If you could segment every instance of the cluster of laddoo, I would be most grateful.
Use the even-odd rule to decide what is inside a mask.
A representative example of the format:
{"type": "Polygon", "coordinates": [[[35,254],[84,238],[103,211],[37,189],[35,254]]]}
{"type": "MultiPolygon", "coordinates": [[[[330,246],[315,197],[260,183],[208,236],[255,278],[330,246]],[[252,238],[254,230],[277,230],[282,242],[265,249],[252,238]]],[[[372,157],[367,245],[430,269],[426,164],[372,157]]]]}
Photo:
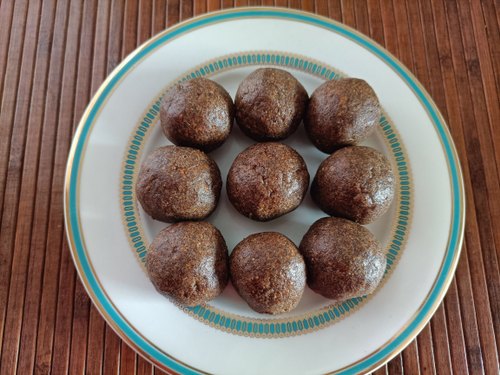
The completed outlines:
{"type": "Polygon", "coordinates": [[[386,212],[394,196],[394,177],[390,163],[380,152],[370,147],[358,146],[377,126],[380,116],[380,104],[374,91],[365,80],[349,78],[327,81],[317,88],[310,97],[299,81],[287,71],[273,68],[262,68],[254,71],[240,83],[234,102],[224,87],[208,79],[196,78],[176,84],[164,95],[161,111],[161,126],[164,134],[174,145],[157,148],[143,161],[136,185],[136,195],[145,212],[155,219],[173,224],[159,232],[148,250],[146,266],[150,279],[160,292],[181,304],[191,306],[207,302],[221,294],[230,279],[241,297],[257,312],[275,314],[292,310],[298,305],[306,285],[324,297],[338,301],[368,294],[374,291],[382,278],[386,267],[386,258],[381,244],[363,224],[371,223],[386,212]],[[228,199],[239,213],[253,220],[269,221],[295,210],[302,202],[308,190],[310,178],[305,161],[296,150],[279,142],[294,133],[302,122],[313,145],[329,155],[320,165],[312,182],[310,191],[313,200],[328,216],[312,224],[298,247],[284,235],[276,232],[255,233],[242,240],[229,255],[225,241],[220,231],[205,220],[216,208],[222,187],[221,173],[216,163],[207,153],[222,145],[230,135],[234,120],[245,135],[258,142],[241,152],[234,160],[227,176],[226,186],[228,199]]]}

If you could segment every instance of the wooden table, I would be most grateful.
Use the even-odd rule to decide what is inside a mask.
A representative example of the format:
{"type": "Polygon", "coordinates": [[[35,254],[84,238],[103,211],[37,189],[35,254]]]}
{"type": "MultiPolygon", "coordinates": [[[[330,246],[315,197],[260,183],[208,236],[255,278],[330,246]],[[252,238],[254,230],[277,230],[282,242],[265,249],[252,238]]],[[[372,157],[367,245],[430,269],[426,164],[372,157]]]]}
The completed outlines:
{"type": "Polygon", "coordinates": [[[75,272],[64,234],[62,196],[65,162],[75,126],[89,100],[109,72],[140,43],[167,27],[198,14],[232,6],[261,5],[289,6],[336,19],[363,32],[384,46],[412,70],[434,98],[449,124],[462,161],[467,197],[467,218],[464,248],[455,278],[442,305],[415,341],[376,374],[440,374],[499,374],[500,322],[500,183],[500,109],[499,104],[500,76],[500,4],[494,0],[474,1],[412,0],[325,1],[321,0],[257,1],[237,0],[153,1],[149,0],[105,1],[90,0],[44,1],[1,0],[0,9],[0,335],[0,374],[59,373],[149,374],[159,372],[121,341],[103,320],[88,298],[75,272]]]}

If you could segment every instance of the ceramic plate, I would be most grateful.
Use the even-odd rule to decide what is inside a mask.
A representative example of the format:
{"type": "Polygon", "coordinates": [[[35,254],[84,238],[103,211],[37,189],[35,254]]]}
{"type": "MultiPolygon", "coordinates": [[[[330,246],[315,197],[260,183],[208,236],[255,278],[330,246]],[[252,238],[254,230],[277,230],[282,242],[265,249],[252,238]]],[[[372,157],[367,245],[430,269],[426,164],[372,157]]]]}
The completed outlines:
{"type": "MultiPolygon", "coordinates": [[[[430,318],[445,294],[456,266],[463,236],[464,200],[461,173],[454,146],[442,117],[429,95],[405,67],[379,45],[356,31],[334,21],[309,14],[283,9],[245,8],[204,15],[180,24],[158,35],[141,46],[119,65],[103,84],[86,110],[75,137],[68,163],[65,198],[67,232],[74,260],[81,278],[94,303],[107,321],[125,341],[157,365],[173,373],[260,374],[281,374],[361,373],[373,370],[394,356],[413,339],[430,318]],[[205,305],[186,309],[171,302],[156,291],[144,273],[144,261],[150,241],[166,224],[154,221],[143,212],[135,197],[134,185],[141,161],[156,147],[169,144],[159,127],[159,108],[163,93],[171,84],[197,77],[208,77],[222,84],[233,97],[238,85],[246,75],[261,66],[272,66],[290,71],[310,93],[324,81],[346,76],[366,79],[378,95],[384,109],[376,132],[364,143],[381,151],[389,158],[396,173],[396,196],[388,213],[369,227],[383,244],[387,258],[387,269],[382,283],[373,295],[335,303],[307,290],[298,308],[287,314],[272,316],[257,314],[247,306],[229,285],[221,296],[205,305]]],[[[297,210],[271,222],[259,223],[243,217],[229,204],[224,187],[218,209],[207,219],[221,230],[230,249],[251,232],[280,231],[298,244],[310,225],[324,214],[312,203],[309,194],[297,210]]],[[[211,155],[219,165],[224,181],[234,157],[253,142],[235,126],[229,140],[211,155]]],[[[303,156],[312,178],[325,155],[312,146],[302,128],[283,142],[293,147],[303,156]]]]}

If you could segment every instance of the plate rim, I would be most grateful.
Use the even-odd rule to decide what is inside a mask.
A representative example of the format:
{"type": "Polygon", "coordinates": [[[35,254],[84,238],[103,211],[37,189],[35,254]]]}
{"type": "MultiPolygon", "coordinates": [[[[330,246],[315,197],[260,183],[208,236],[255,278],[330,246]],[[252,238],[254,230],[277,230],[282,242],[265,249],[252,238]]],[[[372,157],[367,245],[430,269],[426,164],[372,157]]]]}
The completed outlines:
{"type": "Polygon", "coordinates": [[[278,18],[315,25],[331,32],[336,32],[369,50],[391,67],[412,90],[419,100],[431,119],[443,149],[449,171],[452,205],[450,231],[446,252],[436,279],[420,307],[404,326],[389,340],[367,356],[343,368],[334,370],[335,373],[355,373],[372,371],[389,361],[408,345],[426,325],[440,304],[452,280],[462,248],[465,218],[465,201],[463,176],[457,151],[446,123],[438,108],[428,93],[412,73],[394,56],[383,47],[370,38],[350,27],[334,20],[314,14],[286,8],[266,7],[243,7],[207,13],[182,22],[166,29],[145,42],[128,55],[108,76],[96,92],[84,112],[76,130],[68,157],[64,187],[64,217],[69,249],[79,276],[89,296],[99,312],[121,339],[147,359],[167,372],[200,373],[204,372],[178,360],[158,348],[139,333],[134,330],[110,300],[105,290],[96,279],[92,265],[87,258],[84,238],[81,233],[78,198],[80,189],[78,167],[87,145],[87,137],[94,124],[97,111],[109,93],[109,89],[119,82],[127,72],[124,68],[130,68],[152,52],[163,38],[168,37],[165,41],[170,41],[193,29],[226,21],[253,18],[278,18]],[[153,355],[163,357],[164,363],[153,355]],[[82,264],[81,258],[87,263],[82,264]]]}

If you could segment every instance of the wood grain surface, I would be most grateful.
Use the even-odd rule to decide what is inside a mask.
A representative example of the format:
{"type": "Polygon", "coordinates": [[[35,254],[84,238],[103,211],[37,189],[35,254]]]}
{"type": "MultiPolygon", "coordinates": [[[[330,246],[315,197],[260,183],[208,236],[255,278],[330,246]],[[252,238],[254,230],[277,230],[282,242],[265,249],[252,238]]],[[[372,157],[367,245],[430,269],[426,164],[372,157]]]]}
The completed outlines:
{"type": "Polygon", "coordinates": [[[395,55],[413,72],[432,95],[448,123],[460,156],[465,178],[467,213],[464,247],[455,277],[445,299],[430,322],[409,346],[375,374],[499,374],[500,322],[500,104],[500,3],[496,0],[472,1],[436,0],[406,1],[394,0],[338,1],[316,0],[109,0],[0,0],[0,370],[0,374],[162,374],[117,337],[92,305],[75,272],[64,233],[62,192],[66,159],[75,127],[92,95],[115,66],[141,43],[167,27],[196,15],[229,7],[258,5],[291,7],[333,18],[355,28],[374,39],[395,55]]]}

